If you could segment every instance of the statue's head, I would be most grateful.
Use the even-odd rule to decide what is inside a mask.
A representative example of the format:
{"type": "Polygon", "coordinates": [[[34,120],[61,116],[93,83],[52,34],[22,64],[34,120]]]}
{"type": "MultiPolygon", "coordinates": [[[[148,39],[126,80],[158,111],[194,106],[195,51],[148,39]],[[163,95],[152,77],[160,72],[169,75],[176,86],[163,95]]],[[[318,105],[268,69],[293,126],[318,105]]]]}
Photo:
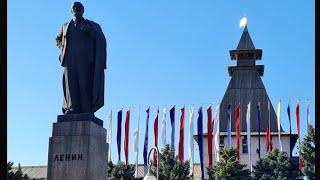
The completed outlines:
{"type": "Polygon", "coordinates": [[[83,12],[84,14],[84,6],[79,2],[74,2],[71,7],[71,12],[75,18],[79,19],[82,18],[83,12]]]}

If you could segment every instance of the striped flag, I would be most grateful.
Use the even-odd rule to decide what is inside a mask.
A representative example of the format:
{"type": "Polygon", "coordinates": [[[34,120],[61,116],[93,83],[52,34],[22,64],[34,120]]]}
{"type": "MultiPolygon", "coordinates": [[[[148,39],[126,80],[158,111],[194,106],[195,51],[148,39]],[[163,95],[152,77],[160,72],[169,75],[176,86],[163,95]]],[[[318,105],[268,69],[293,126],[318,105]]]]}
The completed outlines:
{"type": "Polygon", "coordinates": [[[130,111],[129,109],[126,113],[125,124],[125,137],[124,146],[125,160],[125,164],[128,165],[128,152],[129,138],[129,134],[130,118],[130,111]]]}
{"type": "Polygon", "coordinates": [[[199,152],[200,160],[201,174],[201,178],[204,179],[204,174],[203,157],[203,122],[202,107],[200,107],[198,111],[198,118],[197,122],[198,126],[198,138],[199,152]]]}
{"type": "Polygon", "coordinates": [[[108,136],[107,141],[108,145],[109,143],[108,154],[108,161],[112,161],[111,159],[111,155],[112,139],[112,110],[111,110],[108,118],[109,124],[108,133],[107,138],[108,136]]]}
{"type": "Polygon", "coordinates": [[[189,152],[190,168],[190,175],[194,174],[193,173],[193,165],[194,159],[193,161],[194,157],[193,158],[194,153],[193,138],[193,112],[194,110],[192,106],[189,110],[189,152]]]}
{"type": "Polygon", "coordinates": [[[281,115],[280,117],[281,111],[281,101],[278,102],[277,113],[277,117],[278,131],[278,137],[280,150],[283,151],[281,139],[281,115]]]}
{"type": "MultiPolygon", "coordinates": [[[[158,147],[158,121],[159,109],[158,107],[156,117],[154,123],[154,145],[157,149],[158,147]]],[[[157,163],[157,153],[153,153],[153,160],[155,166],[157,163]]]]}
{"type": "Polygon", "coordinates": [[[207,143],[208,151],[208,152],[209,160],[208,158],[209,163],[209,167],[212,166],[212,159],[213,161],[212,154],[212,137],[213,139],[212,134],[212,107],[210,106],[207,110],[207,137],[208,143],[207,141],[208,145],[207,143]]]}
{"type": "Polygon", "coordinates": [[[216,162],[219,162],[220,158],[219,160],[219,156],[220,140],[220,127],[219,129],[220,125],[219,126],[220,122],[219,123],[220,119],[219,117],[220,111],[220,106],[219,104],[216,108],[216,117],[214,121],[214,133],[215,149],[215,156],[216,162]]]}
{"type": "Polygon", "coordinates": [[[178,154],[178,158],[181,164],[184,160],[184,122],[185,112],[185,108],[184,106],[181,110],[180,122],[179,133],[179,145],[178,154]]]}
{"type": "Polygon", "coordinates": [[[117,140],[118,156],[118,160],[120,163],[121,159],[121,140],[122,124],[122,110],[120,110],[117,115],[117,140]]]}
{"type": "Polygon", "coordinates": [[[161,126],[161,131],[162,129],[161,135],[162,145],[164,148],[167,143],[166,142],[166,108],[164,108],[163,111],[163,116],[161,126]]]}
{"type": "Polygon", "coordinates": [[[140,110],[139,112],[138,125],[134,132],[134,142],[133,147],[135,154],[135,178],[139,177],[138,176],[138,162],[139,146],[139,131],[140,115],[140,110]]]}
{"type": "Polygon", "coordinates": [[[148,137],[149,121],[149,117],[150,107],[145,111],[147,112],[146,125],[145,135],[144,144],[143,154],[144,164],[144,175],[148,174],[147,173],[147,167],[148,161],[147,163],[148,149],[148,137]]]}
{"type": "Polygon", "coordinates": [[[252,168],[251,153],[251,124],[250,119],[251,107],[251,103],[249,102],[247,106],[246,120],[247,128],[247,134],[248,150],[248,160],[249,170],[251,174],[252,172],[252,168]]]}
{"type": "Polygon", "coordinates": [[[236,146],[237,156],[237,160],[240,160],[240,151],[239,153],[240,145],[240,105],[238,105],[235,110],[235,120],[236,136],[236,146]]]}
{"type": "Polygon", "coordinates": [[[228,137],[227,135],[228,139],[228,147],[231,147],[232,146],[231,141],[231,104],[229,104],[228,107],[228,112],[227,110],[228,116],[227,131],[228,137]]]}
{"type": "Polygon", "coordinates": [[[175,135],[175,125],[174,127],[175,121],[175,106],[173,106],[170,110],[170,117],[172,130],[171,133],[171,148],[174,149],[175,149],[174,143],[175,135]]]}

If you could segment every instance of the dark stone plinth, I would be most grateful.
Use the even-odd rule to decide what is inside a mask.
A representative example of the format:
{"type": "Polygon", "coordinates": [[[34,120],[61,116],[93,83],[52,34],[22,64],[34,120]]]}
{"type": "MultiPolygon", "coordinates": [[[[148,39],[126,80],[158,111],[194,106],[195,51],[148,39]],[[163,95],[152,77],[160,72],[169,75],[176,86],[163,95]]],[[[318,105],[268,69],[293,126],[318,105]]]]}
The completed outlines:
{"type": "Polygon", "coordinates": [[[63,122],[80,121],[91,121],[103,127],[103,121],[96,117],[95,117],[93,113],[76,113],[78,114],[74,114],[58,115],[57,123],[58,122],[63,122]]]}

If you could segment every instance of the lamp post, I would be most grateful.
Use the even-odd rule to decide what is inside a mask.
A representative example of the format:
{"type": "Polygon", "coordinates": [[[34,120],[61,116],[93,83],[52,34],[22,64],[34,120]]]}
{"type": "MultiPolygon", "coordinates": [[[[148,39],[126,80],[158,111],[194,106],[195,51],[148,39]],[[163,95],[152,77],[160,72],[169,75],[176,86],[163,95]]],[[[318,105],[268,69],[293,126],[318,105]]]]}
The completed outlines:
{"type": "Polygon", "coordinates": [[[159,164],[159,153],[157,147],[153,147],[149,152],[148,156],[149,168],[147,174],[144,178],[143,180],[158,180],[159,178],[158,166],[159,164]],[[154,150],[155,150],[154,154],[156,151],[157,155],[157,179],[155,176],[151,175],[150,170],[151,168],[150,155],[153,149],[154,150]]]}

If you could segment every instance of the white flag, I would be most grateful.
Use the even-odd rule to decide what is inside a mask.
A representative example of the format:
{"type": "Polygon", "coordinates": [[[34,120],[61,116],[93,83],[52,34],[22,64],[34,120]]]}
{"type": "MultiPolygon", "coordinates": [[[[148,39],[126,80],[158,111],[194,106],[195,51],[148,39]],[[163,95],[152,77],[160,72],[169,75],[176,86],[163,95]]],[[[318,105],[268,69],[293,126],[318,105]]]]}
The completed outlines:
{"type": "Polygon", "coordinates": [[[249,169],[250,173],[252,172],[252,168],[251,153],[251,126],[250,115],[251,109],[250,111],[251,107],[251,103],[249,102],[247,106],[246,120],[247,126],[247,136],[248,152],[248,156],[249,154],[248,159],[249,169]]]}
{"type": "Polygon", "coordinates": [[[164,108],[163,111],[163,116],[161,126],[161,130],[162,130],[161,134],[161,138],[163,147],[165,147],[166,143],[167,145],[166,140],[166,108],[164,108]]]}
{"type": "Polygon", "coordinates": [[[112,161],[111,158],[111,150],[112,144],[111,146],[112,140],[112,109],[111,111],[108,118],[109,122],[109,126],[107,134],[107,143],[109,144],[108,151],[108,161],[112,161]]]}
{"type": "Polygon", "coordinates": [[[194,161],[193,158],[194,160],[193,154],[194,156],[194,152],[193,135],[193,112],[194,110],[192,106],[189,110],[189,152],[190,168],[190,175],[194,174],[193,173],[193,165],[194,161]]]}
{"type": "Polygon", "coordinates": [[[139,147],[138,149],[139,145],[139,126],[140,116],[140,112],[139,110],[138,126],[134,131],[134,142],[133,147],[135,154],[136,159],[135,162],[135,178],[139,177],[138,176],[138,161],[139,147]]]}
{"type": "Polygon", "coordinates": [[[214,150],[215,154],[215,161],[218,162],[219,162],[219,153],[220,143],[219,145],[220,141],[220,136],[219,132],[220,134],[219,121],[220,105],[217,106],[215,112],[216,110],[216,117],[214,121],[214,127],[213,125],[214,133],[214,143],[215,143],[214,147],[215,151],[214,150]]]}
{"type": "Polygon", "coordinates": [[[281,115],[280,117],[281,107],[281,101],[279,101],[277,109],[277,117],[278,131],[279,145],[280,150],[283,151],[282,146],[281,137],[281,133],[280,135],[281,131],[280,133],[281,129],[281,117],[280,119],[281,115]]]}

